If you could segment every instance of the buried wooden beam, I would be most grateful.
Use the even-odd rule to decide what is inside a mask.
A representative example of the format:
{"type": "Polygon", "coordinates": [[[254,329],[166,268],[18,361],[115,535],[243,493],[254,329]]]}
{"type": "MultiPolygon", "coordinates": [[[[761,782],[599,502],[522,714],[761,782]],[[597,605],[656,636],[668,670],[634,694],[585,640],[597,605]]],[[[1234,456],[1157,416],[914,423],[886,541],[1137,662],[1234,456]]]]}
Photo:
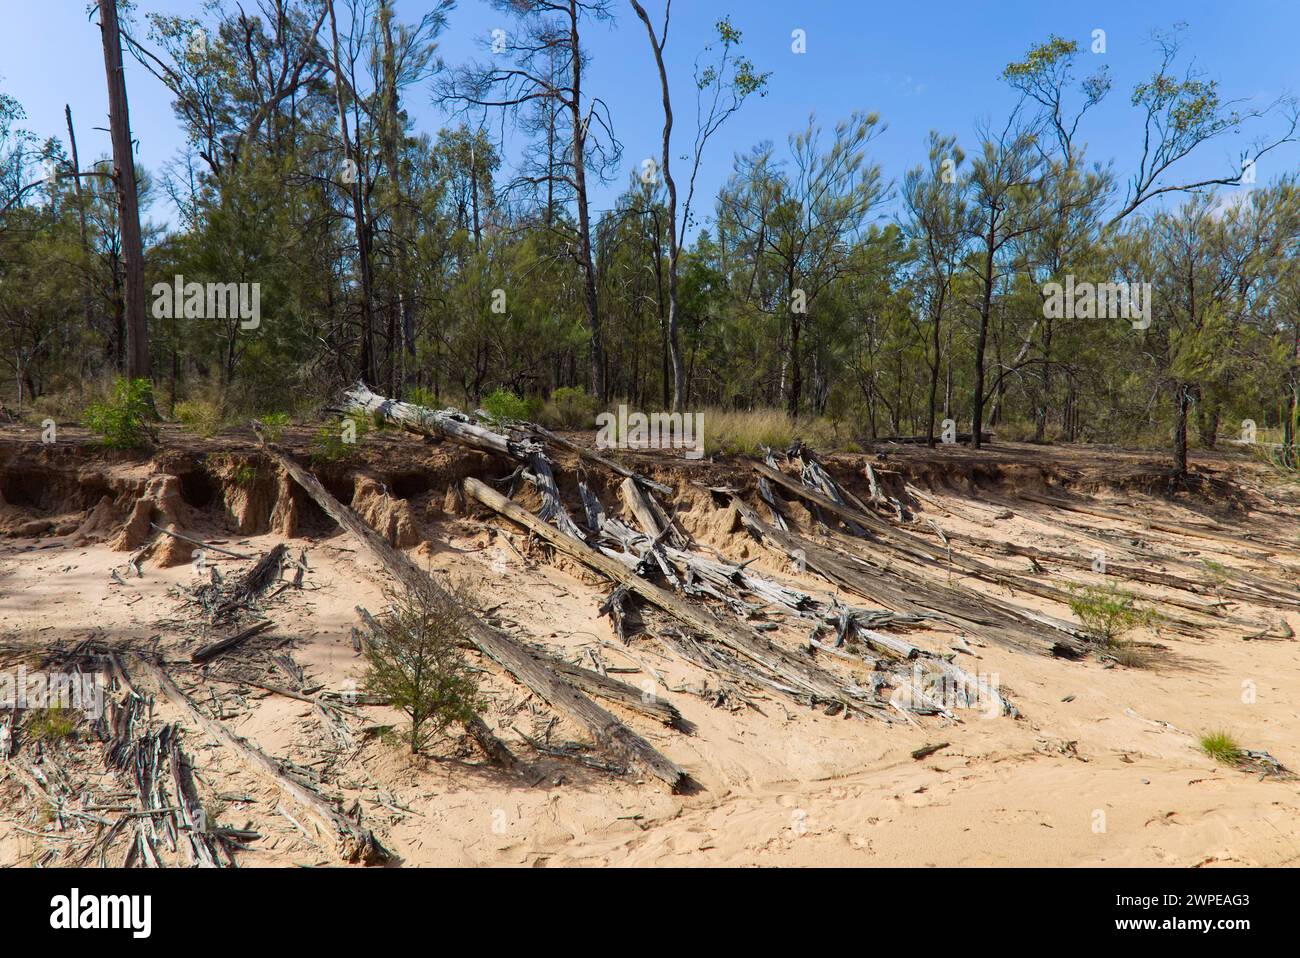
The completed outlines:
{"type": "Polygon", "coordinates": [[[666,612],[688,627],[720,644],[818,700],[859,708],[866,704],[847,694],[845,687],[834,675],[800,660],[769,641],[760,639],[720,621],[679,599],[671,593],[640,577],[622,563],[561,532],[522,507],[469,476],[463,483],[467,495],[540,536],[560,551],[576,559],[666,612]]]}
{"type": "MultiPolygon", "coordinates": [[[[597,744],[619,752],[676,791],[689,785],[688,773],[660,753],[646,740],[588,698],[564,677],[551,670],[511,637],[489,626],[475,615],[469,617],[469,637],[480,650],[552,707],[587,729],[597,744]]],[[[359,540],[397,582],[414,591],[443,591],[431,578],[364,521],[349,507],[336,500],[313,475],[294,462],[274,444],[263,443],[264,449],[336,523],[359,540]]]]}

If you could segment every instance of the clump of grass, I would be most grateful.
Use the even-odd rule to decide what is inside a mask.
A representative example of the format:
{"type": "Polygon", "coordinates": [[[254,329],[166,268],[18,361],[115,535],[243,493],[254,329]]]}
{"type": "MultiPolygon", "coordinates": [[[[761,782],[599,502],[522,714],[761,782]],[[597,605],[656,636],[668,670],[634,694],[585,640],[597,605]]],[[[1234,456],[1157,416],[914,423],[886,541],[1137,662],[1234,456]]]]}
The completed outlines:
{"type": "Polygon", "coordinates": [[[51,744],[69,738],[75,730],[76,722],[62,707],[56,706],[49,708],[34,710],[27,727],[29,735],[34,739],[47,744],[51,744]]]}
{"type": "Polygon", "coordinates": [[[389,594],[390,608],[364,647],[366,688],[406,715],[410,723],[405,738],[412,754],[418,754],[452,723],[471,721],[477,710],[477,683],[462,649],[469,642],[471,597],[462,585],[450,591],[415,589],[389,594]]]}
{"type": "Polygon", "coordinates": [[[407,391],[406,401],[412,404],[431,409],[439,409],[443,405],[437,394],[430,387],[416,386],[407,391]]]}
{"type": "Polygon", "coordinates": [[[1244,751],[1228,731],[1220,730],[1207,733],[1201,737],[1199,744],[1201,749],[1210,757],[1220,764],[1231,766],[1237,766],[1243,763],[1244,751]]]}
{"type": "Polygon", "coordinates": [[[83,422],[90,431],[98,435],[105,446],[116,449],[135,449],[148,447],[155,438],[150,422],[154,417],[152,401],[152,386],[148,380],[120,378],[113,383],[106,398],[90,404],[83,413],[83,422]]]}
{"type": "Polygon", "coordinates": [[[560,387],[553,391],[549,400],[541,410],[539,415],[543,423],[557,429],[573,430],[589,428],[594,424],[597,407],[595,400],[582,387],[560,387]]]}
{"type": "Polygon", "coordinates": [[[204,398],[197,398],[180,401],[176,404],[175,411],[176,418],[186,430],[204,438],[208,438],[216,434],[224,424],[224,414],[220,403],[204,398]]]}
{"type": "Polygon", "coordinates": [[[1123,648],[1129,644],[1122,641],[1123,636],[1139,627],[1155,624],[1159,617],[1153,610],[1139,608],[1136,604],[1136,596],[1113,585],[1103,588],[1087,586],[1070,588],[1069,607],[1084,628],[1097,643],[1114,648],[1123,648]]]}

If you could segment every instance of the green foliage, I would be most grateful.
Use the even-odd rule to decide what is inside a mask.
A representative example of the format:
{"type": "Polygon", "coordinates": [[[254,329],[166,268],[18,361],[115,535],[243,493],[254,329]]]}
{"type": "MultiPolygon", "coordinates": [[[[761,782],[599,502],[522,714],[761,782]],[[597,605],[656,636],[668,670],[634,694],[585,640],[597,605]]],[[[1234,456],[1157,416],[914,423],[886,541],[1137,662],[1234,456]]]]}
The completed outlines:
{"type": "Polygon", "coordinates": [[[513,421],[530,420],[536,413],[537,407],[534,402],[521,398],[505,388],[496,388],[483,399],[482,408],[497,425],[513,421]]]}
{"type": "Polygon", "coordinates": [[[1095,640],[1107,646],[1118,646],[1122,637],[1136,628],[1153,624],[1159,618],[1154,611],[1136,607],[1136,596],[1113,585],[1104,588],[1086,587],[1070,587],[1069,608],[1095,640]]]}
{"type": "Polygon", "coordinates": [[[541,419],[547,425],[558,429],[573,430],[591,428],[594,424],[594,418],[597,411],[597,403],[582,387],[560,387],[552,392],[550,400],[541,410],[541,419]]]}
{"type": "Polygon", "coordinates": [[[311,457],[314,462],[323,463],[341,463],[353,458],[365,435],[369,432],[371,424],[369,417],[357,414],[350,414],[338,418],[319,427],[313,437],[311,457]]]}
{"type": "Polygon", "coordinates": [[[1229,766],[1237,766],[1241,764],[1245,757],[1243,750],[1229,732],[1222,730],[1206,733],[1201,738],[1199,744],[1201,749],[1210,757],[1221,764],[1229,766]]]}
{"type": "Polygon", "coordinates": [[[113,449],[135,449],[147,447],[155,437],[150,421],[153,417],[151,384],[147,380],[119,378],[111,386],[108,397],[88,406],[83,416],[83,422],[88,429],[100,437],[103,444],[113,449]]]}
{"type": "Polygon", "coordinates": [[[477,683],[461,648],[469,642],[471,597],[462,587],[447,592],[430,588],[389,595],[390,607],[362,651],[366,663],[365,688],[405,714],[410,722],[406,740],[413,755],[417,754],[453,723],[470,721],[477,712],[477,683]]]}
{"type": "Polygon", "coordinates": [[[263,432],[269,441],[274,443],[280,441],[291,422],[290,416],[286,413],[274,412],[257,417],[263,428],[263,432]]]}
{"type": "Polygon", "coordinates": [[[42,743],[51,744],[64,740],[72,735],[76,727],[76,722],[61,705],[52,707],[34,710],[28,721],[27,730],[33,739],[42,743]]]}

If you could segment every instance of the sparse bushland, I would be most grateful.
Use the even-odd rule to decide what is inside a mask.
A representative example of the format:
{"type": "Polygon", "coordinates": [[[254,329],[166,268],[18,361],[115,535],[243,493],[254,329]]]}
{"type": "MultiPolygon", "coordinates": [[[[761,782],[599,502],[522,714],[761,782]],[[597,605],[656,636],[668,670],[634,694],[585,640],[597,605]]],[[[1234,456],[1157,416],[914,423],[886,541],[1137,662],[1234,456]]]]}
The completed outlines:
{"type": "Polygon", "coordinates": [[[474,606],[473,597],[462,584],[445,591],[415,590],[388,594],[389,610],[377,620],[377,627],[362,650],[366,665],[364,684],[366,689],[406,715],[409,723],[405,739],[412,754],[418,754],[453,723],[471,720],[478,709],[476,680],[462,648],[469,642],[469,610],[474,606]]]}
{"type": "Polygon", "coordinates": [[[152,406],[152,386],[147,380],[120,378],[113,383],[106,398],[92,403],[86,409],[82,419],[87,429],[98,435],[105,446],[116,449],[135,449],[146,448],[156,441],[156,432],[151,424],[154,414],[152,406]]]}
{"type": "Polygon", "coordinates": [[[1199,741],[1200,748],[1210,757],[1221,764],[1234,767],[1241,765],[1245,757],[1244,751],[1229,732],[1222,729],[1204,734],[1199,741]]]}
{"type": "Polygon", "coordinates": [[[560,387],[553,391],[550,397],[537,415],[541,424],[550,428],[562,430],[580,430],[593,428],[598,407],[594,399],[582,387],[560,387]]]}

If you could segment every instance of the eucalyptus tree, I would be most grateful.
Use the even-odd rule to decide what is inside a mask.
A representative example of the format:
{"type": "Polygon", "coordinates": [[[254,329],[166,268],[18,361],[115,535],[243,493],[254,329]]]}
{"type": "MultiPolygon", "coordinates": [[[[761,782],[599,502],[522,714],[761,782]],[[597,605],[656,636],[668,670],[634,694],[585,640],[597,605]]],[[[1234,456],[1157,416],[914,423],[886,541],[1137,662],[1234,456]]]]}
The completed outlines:
{"type": "Polygon", "coordinates": [[[591,378],[594,397],[602,403],[606,397],[603,337],[594,254],[588,174],[606,181],[617,166],[621,153],[605,103],[585,90],[585,69],[588,59],[580,37],[587,24],[610,21],[612,0],[491,0],[494,7],[513,22],[513,31],[499,30],[490,43],[493,57],[502,57],[506,63],[473,63],[450,72],[437,87],[440,102],[464,110],[499,110],[518,119],[521,109],[541,104],[567,116],[571,148],[561,163],[547,162],[543,168],[523,171],[512,187],[532,188],[557,182],[572,190],[576,219],[556,218],[551,226],[565,232],[581,271],[589,332],[591,378]]]}

